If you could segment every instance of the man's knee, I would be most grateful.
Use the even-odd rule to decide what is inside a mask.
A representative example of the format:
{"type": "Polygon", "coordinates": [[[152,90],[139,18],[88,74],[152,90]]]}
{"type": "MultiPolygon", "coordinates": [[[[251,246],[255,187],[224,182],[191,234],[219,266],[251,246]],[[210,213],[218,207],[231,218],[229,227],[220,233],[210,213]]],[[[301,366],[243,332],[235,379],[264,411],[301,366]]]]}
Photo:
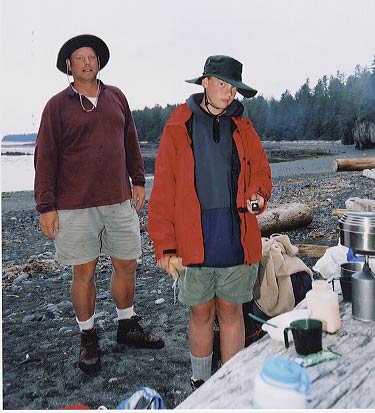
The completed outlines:
{"type": "Polygon", "coordinates": [[[94,280],[95,272],[97,263],[97,259],[88,263],[73,266],[73,279],[77,281],[84,282],[90,282],[94,280]]]}
{"type": "Polygon", "coordinates": [[[112,258],[112,261],[114,269],[114,275],[128,274],[132,275],[135,273],[137,266],[137,260],[133,259],[134,260],[124,260],[112,258]]]}

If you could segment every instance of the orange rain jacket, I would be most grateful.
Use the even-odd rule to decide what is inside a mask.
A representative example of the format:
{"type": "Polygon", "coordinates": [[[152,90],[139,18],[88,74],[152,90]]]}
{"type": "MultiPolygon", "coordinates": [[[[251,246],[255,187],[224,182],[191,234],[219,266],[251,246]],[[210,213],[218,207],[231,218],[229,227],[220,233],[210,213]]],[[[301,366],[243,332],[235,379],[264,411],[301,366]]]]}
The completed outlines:
{"type": "MultiPolygon", "coordinates": [[[[155,163],[155,176],[148,209],[148,230],[154,245],[157,260],[163,257],[176,255],[182,258],[183,265],[198,264],[204,262],[204,251],[203,236],[201,224],[201,209],[195,186],[194,165],[194,157],[191,145],[192,141],[187,128],[186,123],[193,113],[185,103],[176,108],[165,125],[155,163]]],[[[233,133],[233,138],[237,148],[241,166],[236,200],[240,218],[241,241],[244,251],[244,264],[248,265],[260,261],[262,256],[261,235],[256,216],[247,212],[247,201],[254,192],[263,196],[267,202],[271,194],[271,172],[264,148],[250,120],[242,117],[232,117],[236,128],[233,133]]]]}

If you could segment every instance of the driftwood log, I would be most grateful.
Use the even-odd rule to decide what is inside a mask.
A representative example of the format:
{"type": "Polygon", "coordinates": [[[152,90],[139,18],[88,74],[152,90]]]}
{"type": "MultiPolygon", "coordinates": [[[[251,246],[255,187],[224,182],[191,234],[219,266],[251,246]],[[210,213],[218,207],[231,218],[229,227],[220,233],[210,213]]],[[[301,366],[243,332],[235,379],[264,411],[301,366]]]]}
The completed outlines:
{"type": "Polygon", "coordinates": [[[375,168],[375,158],[351,158],[347,159],[336,159],[334,163],[334,170],[337,171],[362,171],[365,169],[370,169],[375,168]]]}
{"type": "Polygon", "coordinates": [[[340,217],[348,212],[350,212],[346,209],[334,209],[332,212],[332,216],[336,216],[340,217]]]}
{"type": "Polygon", "coordinates": [[[346,208],[350,211],[357,212],[368,212],[375,211],[375,200],[371,199],[367,199],[355,197],[346,200],[345,203],[346,208]]]}
{"type": "Polygon", "coordinates": [[[297,254],[301,256],[314,257],[321,257],[325,254],[326,250],[329,248],[328,246],[311,244],[297,244],[298,249],[298,253],[297,254]]]}
{"type": "Polygon", "coordinates": [[[274,208],[269,208],[262,214],[257,217],[262,236],[267,237],[275,233],[279,233],[308,226],[312,222],[313,216],[312,208],[302,203],[294,202],[295,203],[284,204],[274,208]]]}
{"type": "Polygon", "coordinates": [[[355,197],[346,200],[345,203],[346,209],[335,209],[332,211],[332,215],[335,216],[339,216],[339,217],[349,212],[375,212],[375,200],[371,199],[367,199],[355,197]]]}

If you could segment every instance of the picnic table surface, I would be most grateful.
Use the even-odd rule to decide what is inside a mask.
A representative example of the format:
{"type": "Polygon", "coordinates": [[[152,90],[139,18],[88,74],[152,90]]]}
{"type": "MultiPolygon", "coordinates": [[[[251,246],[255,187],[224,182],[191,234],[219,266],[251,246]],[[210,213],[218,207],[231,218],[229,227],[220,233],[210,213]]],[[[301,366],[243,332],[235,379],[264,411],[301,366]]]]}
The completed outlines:
{"type": "MultiPolygon", "coordinates": [[[[375,409],[375,322],[365,322],[357,320],[352,317],[352,304],[340,300],[340,306],[341,328],[334,334],[323,333],[323,349],[329,349],[342,354],[341,358],[324,362],[306,368],[312,380],[311,390],[307,397],[306,409],[375,409]]],[[[298,356],[292,343],[287,350],[282,342],[273,339],[268,334],[238,353],[226,363],[208,380],[179,405],[175,409],[253,409],[253,403],[254,379],[261,369],[266,357],[273,356],[294,359],[298,356]]]]}

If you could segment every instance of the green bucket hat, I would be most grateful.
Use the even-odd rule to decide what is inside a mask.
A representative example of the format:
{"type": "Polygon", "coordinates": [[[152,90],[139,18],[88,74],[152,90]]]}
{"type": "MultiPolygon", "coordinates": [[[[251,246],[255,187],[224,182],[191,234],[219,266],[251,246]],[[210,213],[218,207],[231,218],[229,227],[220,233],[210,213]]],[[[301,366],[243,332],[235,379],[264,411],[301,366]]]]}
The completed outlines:
{"type": "Polygon", "coordinates": [[[226,82],[237,88],[239,93],[248,98],[254,97],[258,91],[242,82],[242,63],[231,57],[222,55],[215,55],[207,58],[202,76],[194,79],[186,80],[186,82],[201,85],[202,79],[209,76],[213,76],[226,82]]]}

